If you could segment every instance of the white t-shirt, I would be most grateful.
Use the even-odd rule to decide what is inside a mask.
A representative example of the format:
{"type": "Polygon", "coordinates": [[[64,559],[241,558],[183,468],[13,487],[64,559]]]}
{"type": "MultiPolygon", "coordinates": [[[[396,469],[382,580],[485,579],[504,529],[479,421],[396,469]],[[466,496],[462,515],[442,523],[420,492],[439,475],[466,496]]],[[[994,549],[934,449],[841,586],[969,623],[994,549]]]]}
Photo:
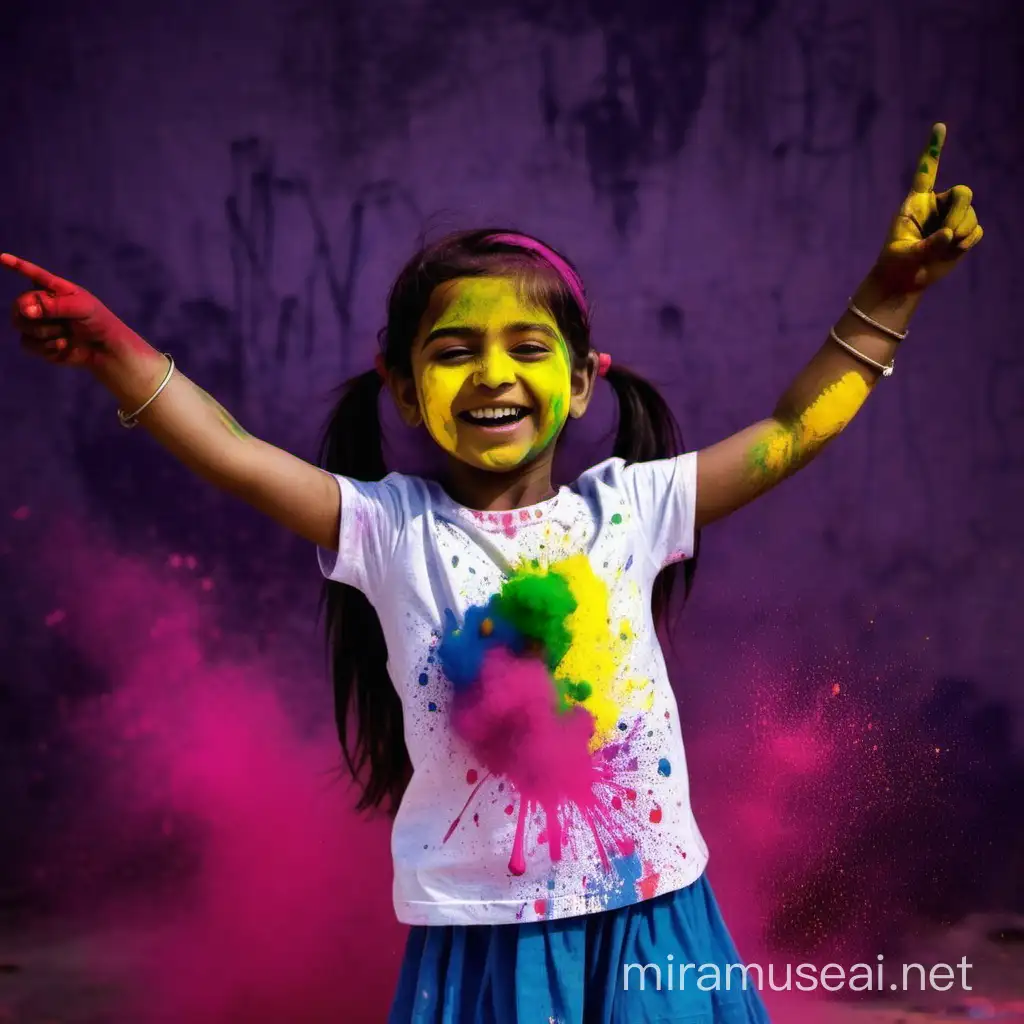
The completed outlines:
{"type": "Polygon", "coordinates": [[[617,457],[598,464],[546,502],[509,512],[477,512],[454,503],[437,483],[395,473],[374,484],[338,477],[341,494],[340,554],[319,551],[321,569],[328,578],[359,588],[376,608],[387,644],[389,673],[404,706],[405,736],[414,772],[393,825],[394,901],[399,921],[419,925],[499,924],[561,918],[612,909],[684,887],[701,875],[708,852],[691,811],[687,770],[677,708],[651,615],[652,584],[663,566],[693,556],[697,454],[689,453],[675,458],[627,465],[617,457]],[[586,682],[592,693],[578,702],[592,713],[594,727],[589,749],[596,771],[591,802],[551,808],[524,799],[512,778],[491,772],[477,751],[454,728],[455,689],[441,668],[438,646],[446,631],[464,623],[468,608],[485,605],[510,576],[555,571],[569,581],[579,609],[568,622],[573,643],[555,674],[586,682]]]}

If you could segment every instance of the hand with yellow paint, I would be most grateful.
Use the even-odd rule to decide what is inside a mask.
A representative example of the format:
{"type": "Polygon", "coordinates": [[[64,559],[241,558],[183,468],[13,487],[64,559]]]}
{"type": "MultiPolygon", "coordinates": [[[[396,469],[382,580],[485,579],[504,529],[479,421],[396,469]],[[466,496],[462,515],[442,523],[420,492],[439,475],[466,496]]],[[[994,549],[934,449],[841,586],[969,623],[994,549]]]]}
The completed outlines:
{"type": "Polygon", "coordinates": [[[946,125],[935,123],[928,144],[917,163],[911,189],[893,221],[873,274],[891,294],[920,291],[945,276],[967,252],[981,240],[983,233],[973,206],[973,192],[967,185],[958,185],[940,193],[935,192],[937,173],[946,134],[946,125]]]}

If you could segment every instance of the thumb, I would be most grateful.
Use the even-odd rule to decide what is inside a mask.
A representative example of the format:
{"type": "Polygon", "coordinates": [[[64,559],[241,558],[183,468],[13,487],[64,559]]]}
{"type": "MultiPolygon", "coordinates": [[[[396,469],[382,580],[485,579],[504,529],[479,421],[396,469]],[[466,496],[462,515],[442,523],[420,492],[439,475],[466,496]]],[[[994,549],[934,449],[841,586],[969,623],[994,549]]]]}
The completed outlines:
{"type": "Polygon", "coordinates": [[[943,227],[922,240],[918,244],[916,255],[925,258],[932,258],[944,254],[952,244],[954,233],[950,227],[943,227]]]}
{"type": "Polygon", "coordinates": [[[82,320],[93,314],[97,303],[89,294],[76,289],[72,293],[56,295],[41,291],[27,293],[20,297],[19,302],[22,312],[29,317],[41,317],[47,319],[82,320]],[[37,307],[36,312],[31,312],[32,307],[37,307]]]}
{"type": "Polygon", "coordinates": [[[952,229],[944,227],[925,238],[920,240],[898,239],[890,244],[889,251],[897,257],[924,260],[937,258],[947,252],[952,242],[953,236],[952,229]]]}

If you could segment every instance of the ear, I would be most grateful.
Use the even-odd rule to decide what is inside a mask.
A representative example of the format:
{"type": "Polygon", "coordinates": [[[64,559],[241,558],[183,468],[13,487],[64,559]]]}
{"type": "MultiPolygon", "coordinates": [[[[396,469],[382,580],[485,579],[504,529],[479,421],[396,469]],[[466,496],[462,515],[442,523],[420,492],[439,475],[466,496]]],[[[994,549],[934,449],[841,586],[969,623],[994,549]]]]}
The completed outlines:
{"type": "Polygon", "coordinates": [[[401,418],[406,425],[414,428],[420,426],[423,421],[420,404],[415,382],[411,377],[403,377],[389,371],[386,377],[386,386],[392,396],[401,418]]]}
{"type": "Polygon", "coordinates": [[[571,372],[569,413],[570,417],[578,419],[586,412],[592,397],[598,374],[598,353],[591,351],[584,362],[573,367],[571,372]]]}

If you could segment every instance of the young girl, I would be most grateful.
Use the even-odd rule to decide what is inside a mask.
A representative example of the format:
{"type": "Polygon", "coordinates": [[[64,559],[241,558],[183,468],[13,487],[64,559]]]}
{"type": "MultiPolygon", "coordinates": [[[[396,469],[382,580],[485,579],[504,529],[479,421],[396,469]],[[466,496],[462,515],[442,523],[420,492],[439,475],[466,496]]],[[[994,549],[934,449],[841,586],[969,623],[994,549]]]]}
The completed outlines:
{"type": "Polygon", "coordinates": [[[920,295],[982,237],[968,188],[933,192],[945,127],[937,124],[878,260],[823,344],[764,420],[709,448],[681,455],[673,417],[654,387],[593,348],[585,292],[574,268],[553,248],[523,234],[497,229],[460,232],[422,250],[403,269],[392,289],[377,367],[348,382],[327,431],[321,470],[249,435],[215,402],[86,291],[12,255],[1,258],[35,285],[15,302],[14,322],[28,348],[56,362],[87,366],[118,398],[122,426],[143,425],[182,462],[317,545],[325,577],[338,726],[345,760],[362,787],[361,807],[395,809],[392,845],[396,915],[412,927],[391,1016],[393,1022],[747,1022],[767,1020],[759,998],[728,966],[740,962],[704,874],[708,853],[691,811],[681,730],[656,631],[680,567],[688,590],[698,531],[753,499],[806,463],[849,422],[891,363],[920,295]],[[613,456],[562,488],[551,484],[554,447],[568,419],[584,415],[600,376],[616,390],[620,415],[613,456]],[[448,456],[443,482],[385,472],[377,399],[385,386],[408,424],[423,427],[448,456]]]}

